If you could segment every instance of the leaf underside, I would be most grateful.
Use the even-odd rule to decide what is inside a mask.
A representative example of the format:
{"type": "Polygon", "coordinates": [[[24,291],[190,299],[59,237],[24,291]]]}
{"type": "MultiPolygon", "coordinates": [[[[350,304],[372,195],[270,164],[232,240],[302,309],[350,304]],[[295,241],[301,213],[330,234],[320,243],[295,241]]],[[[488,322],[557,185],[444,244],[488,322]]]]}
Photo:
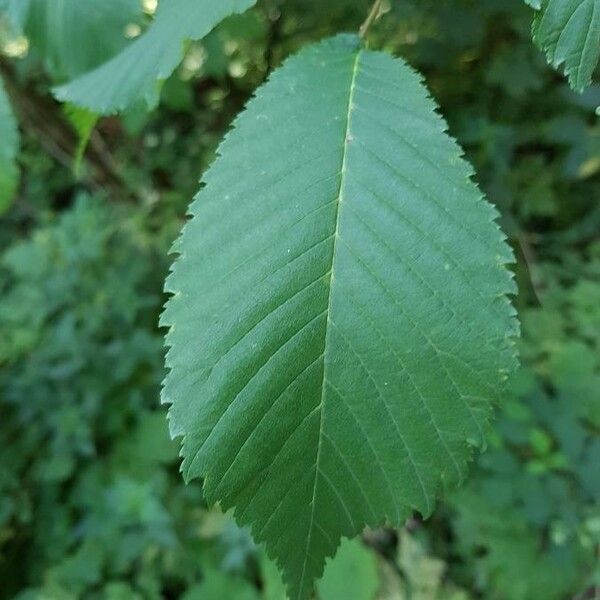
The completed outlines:
{"type": "Polygon", "coordinates": [[[174,70],[181,60],[185,42],[202,38],[227,16],[243,12],[255,4],[255,0],[161,0],[154,22],[148,30],[112,59],[94,70],[65,85],[55,88],[54,93],[59,100],[72,103],[101,114],[108,114],[120,112],[142,100],[151,106],[157,102],[159,86],[174,70]]]}
{"type": "Polygon", "coordinates": [[[19,134],[16,120],[13,114],[8,97],[1,79],[0,80],[0,194],[0,214],[2,214],[9,206],[15,194],[18,182],[19,175],[16,160],[19,142],[19,134]]]}
{"type": "Polygon", "coordinates": [[[362,49],[356,36],[344,35],[305,49],[275,72],[236,121],[190,210],[192,217],[173,249],[180,254],[165,285],[171,295],[160,323],[170,327],[167,337],[169,373],[164,383],[163,401],[170,404],[171,435],[182,436],[183,473],[186,478],[203,477],[206,500],[234,509],[238,523],[251,525],[253,536],[280,565],[291,599],[306,599],[343,536],[352,538],[367,525],[402,524],[413,510],[429,515],[439,486],[455,484],[464,477],[472,445],[480,445],[491,410],[515,361],[512,339],[518,328],[506,294],[516,291],[506,266],[513,256],[494,220],[497,215],[470,180],[471,172],[416,73],[399,59],[362,49]]]}
{"type": "Polygon", "coordinates": [[[540,9],[535,17],[533,25],[533,38],[537,45],[545,52],[548,61],[555,69],[564,64],[564,71],[572,88],[580,92],[591,83],[592,76],[600,57],[600,0],[542,0],[540,9]]]}

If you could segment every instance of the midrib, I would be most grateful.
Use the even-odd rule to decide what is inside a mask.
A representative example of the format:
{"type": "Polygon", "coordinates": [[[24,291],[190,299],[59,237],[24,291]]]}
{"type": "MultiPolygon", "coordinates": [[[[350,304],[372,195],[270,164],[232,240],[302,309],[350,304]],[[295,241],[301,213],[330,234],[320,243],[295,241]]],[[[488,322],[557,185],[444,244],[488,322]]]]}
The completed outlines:
{"type": "Polygon", "coordinates": [[[311,513],[302,569],[299,585],[299,594],[301,598],[304,587],[307,563],[310,554],[309,550],[311,545],[314,528],[315,513],[319,476],[323,428],[323,416],[325,400],[325,389],[327,380],[328,350],[329,332],[331,323],[330,318],[332,290],[334,278],[337,243],[339,236],[339,227],[341,206],[343,201],[345,186],[345,176],[347,168],[347,153],[349,142],[351,138],[351,128],[355,85],[358,72],[359,61],[362,50],[358,48],[353,63],[349,91],[346,119],[346,126],[344,131],[342,156],[340,172],[340,182],[337,199],[331,268],[330,273],[326,331],[324,345],[324,362],[323,379],[321,391],[320,409],[319,432],[317,446],[317,455],[315,465],[315,473],[311,506],[311,513]]]}

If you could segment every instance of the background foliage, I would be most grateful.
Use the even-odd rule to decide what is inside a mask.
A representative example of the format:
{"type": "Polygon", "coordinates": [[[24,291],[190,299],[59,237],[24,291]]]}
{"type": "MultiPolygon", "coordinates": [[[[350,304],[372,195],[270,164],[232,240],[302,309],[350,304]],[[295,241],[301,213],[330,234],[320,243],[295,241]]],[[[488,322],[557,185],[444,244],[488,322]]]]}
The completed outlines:
{"type": "MultiPolygon", "coordinates": [[[[228,516],[206,507],[198,484],[183,485],[158,398],[163,372],[162,333],[157,327],[170,244],[182,224],[186,207],[227,126],[271,68],[307,42],[359,26],[370,3],[359,0],[338,0],[323,11],[320,0],[264,0],[246,14],[229,18],[201,42],[189,42],[185,60],[161,88],[159,107],[150,113],[136,105],[121,116],[100,119],[77,173],[72,167],[78,144],[73,130],[87,115],[67,113],[51,99],[50,87],[82,71],[80,60],[35,34],[36,23],[23,24],[22,32],[2,21],[0,71],[21,130],[18,197],[0,221],[0,597],[25,599],[214,598],[283,598],[282,586],[272,565],[228,516]]],[[[477,181],[503,214],[503,224],[518,255],[517,274],[521,292],[517,304],[523,325],[522,368],[498,415],[488,450],[475,463],[471,478],[424,523],[412,519],[402,531],[366,531],[363,543],[345,544],[317,589],[322,600],[351,597],[368,598],[543,600],[592,597],[592,586],[600,584],[596,558],[600,534],[600,251],[600,126],[593,110],[600,104],[598,84],[577,95],[531,43],[532,10],[519,0],[402,0],[373,29],[372,44],[403,56],[423,73],[451,128],[477,170],[477,181]],[[349,573],[354,584],[347,596],[349,573]]],[[[145,29],[153,3],[122,2],[131,14],[122,39],[109,36],[85,66],[94,66],[145,29]]]]}

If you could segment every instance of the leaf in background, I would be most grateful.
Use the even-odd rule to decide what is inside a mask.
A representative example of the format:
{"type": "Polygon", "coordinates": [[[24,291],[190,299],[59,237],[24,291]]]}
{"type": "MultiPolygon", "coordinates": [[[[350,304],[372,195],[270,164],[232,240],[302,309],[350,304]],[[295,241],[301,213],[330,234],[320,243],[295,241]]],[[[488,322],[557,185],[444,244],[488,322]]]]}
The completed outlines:
{"type": "Polygon", "coordinates": [[[77,135],[77,144],[73,161],[73,170],[77,176],[79,173],[82,159],[93,130],[98,120],[98,115],[83,108],[78,107],[74,105],[67,104],[64,108],[65,114],[72,125],[77,135]]]}
{"type": "Polygon", "coordinates": [[[219,157],[204,178],[205,186],[190,208],[192,217],[173,249],[180,253],[165,286],[171,296],[161,322],[171,328],[167,335],[169,372],[163,390],[163,401],[170,404],[171,434],[183,437],[184,478],[203,477],[205,498],[227,509],[235,505],[237,523],[251,525],[254,538],[280,566],[292,600],[307,599],[326,559],[334,554],[341,538],[357,536],[365,525],[401,524],[413,510],[429,516],[438,490],[464,478],[472,446],[482,445],[492,401],[501,398],[504,381],[516,362],[511,336],[519,329],[506,295],[516,290],[506,264],[514,259],[495,221],[497,214],[470,179],[472,171],[446,129],[418,75],[401,60],[362,49],[357,36],[345,35],[307,48],[286,62],[257,93],[220,147],[219,157]]]}
{"type": "Polygon", "coordinates": [[[160,4],[153,23],[147,31],[111,60],[92,71],[65,85],[54,89],[57,99],[78,105],[100,114],[110,114],[119,112],[143,99],[150,107],[157,102],[159,86],[173,71],[181,60],[183,47],[186,41],[201,39],[228,15],[242,12],[254,5],[256,0],[212,0],[201,2],[197,0],[162,0],[160,4]]]}
{"type": "Polygon", "coordinates": [[[359,539],[351,540],[346,539],[341,544],[335,558],[328,562],[322,579],[318,584],[319,600],[337,600],[341,599],[362,600],[373,600],[378,589],[379,583],[376,558],[373,552],[364,546],[359,539]]]}
{"type": "Polygon", "coordinates": [[[16,162],[16,157],[19,145],[19,133],[17,123],[2,81],[0,78],[0,191],[0,215],[7,210],[15,194],[18,182],[19,174],[16,162]]]}
{"type": "Polygon", "coordinates": [[[77,135],[77,145],[73,159],[73,169],[78,176],[85,150],[98,120],[98,115],[84,108],[81,108],[72,104],[66,104],[64,108],[65,113],[77,135]]]}
{"type": "Polygon", "coordinates": [[[18,32],[22,32],[26,22],[32,0],[0,0],[0,11],[5,12],[12,27],[18,32]]]}
{"type": "Polygon", "coordinates": [[[202,583],[191,588],[182,595],[182,600],[258,600],[258,595],[254,588],[246,581],[235,577],[230,574],[226,574],[214,569],[206,569],[202,583]]]}
{"type": "Polygon", "coordinates": [[[572,88],[581,93],[591,82],[591,77],[600,57],[600,0],[544,0],[535,3],[531,0],[528,3],[539,10],[534,19],[533,28],[533,40],[545,52],[548,62],[556,69],[563,65],[565,73],[572,88]]]}
{"type": "MultiPolygon", "coordinates": [[[[371,551],[358,539],[350,540],[343,540],[335,557],[327,563],[322,580],[318,584],[318,599],[323,600],[337,600],[341,598],[352,600],[372,600],[380,586],[377,561],[375,554],[371,551]]],[[[263,600],[287,600],[287,595],[276,565],[265,556],[261,561],[264,587],[263,600]]]]}
{"type": "Polygon", "coordinates": [[[5,0],[5,7],[13,24],[28,37],[31,46],[45,63],[51,75],[62,80],[76,77],[96,67],[120,51],[127,42],[125,31],[128,24],[138,21],[142,13],[140,0],[5,0]]]}

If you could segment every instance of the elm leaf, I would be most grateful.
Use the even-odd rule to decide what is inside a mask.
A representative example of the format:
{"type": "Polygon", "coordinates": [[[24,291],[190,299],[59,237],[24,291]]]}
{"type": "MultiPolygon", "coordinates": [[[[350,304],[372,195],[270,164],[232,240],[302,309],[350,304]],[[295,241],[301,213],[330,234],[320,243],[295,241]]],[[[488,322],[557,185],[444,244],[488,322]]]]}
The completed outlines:
{"type": "Polygon", "coordinates": [[[182,470],[186,479],[202,478],[206,500],[233,509],[238,524],[250,526],[254,538],[277,563],[292,600],[305,600],[343,537],[355,537],[366,526],[401,525],[414,510],[429,516],[439,490],[464,479],[473,446],[481,446],[493,403],[502,397],[505,380],[516,364],[513,339],[519,329],[508,297],[516,288],[507,266],[514,258],[495,220],[498,215],[470,179],[472,172],[436,110],[419,76],[400,59],[364,49],[357,35],[343,35],[306,48],[285,62],[257,92],[219,149],[219,156],[203,178],[204,186],[190,207],[191,216],[173,250],[179,254],[165,285],[171,295],[160,322],[169,329],[163,401],[168,404],[171,435],[182,436],[182,470]]]}

